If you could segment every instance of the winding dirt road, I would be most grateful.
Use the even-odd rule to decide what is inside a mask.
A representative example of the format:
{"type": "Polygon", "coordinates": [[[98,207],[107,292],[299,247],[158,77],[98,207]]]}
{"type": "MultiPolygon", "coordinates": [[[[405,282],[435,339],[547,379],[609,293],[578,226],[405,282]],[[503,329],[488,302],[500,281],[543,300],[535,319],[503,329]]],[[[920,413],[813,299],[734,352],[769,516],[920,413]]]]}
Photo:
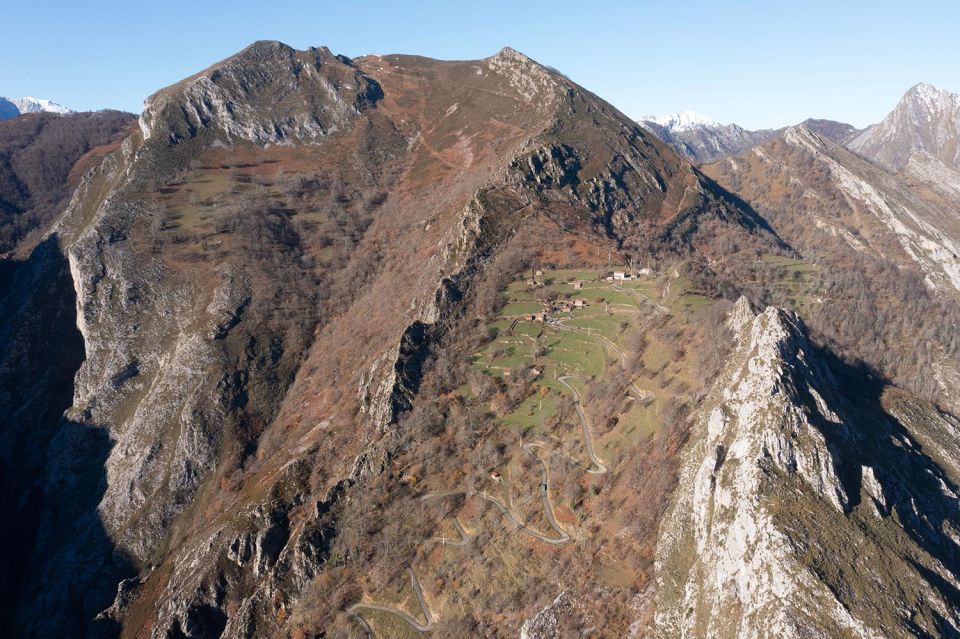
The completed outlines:
{"type": "Polygon", "coordinates": [[[347,609],[347,613],[359,623],[370,636],[374,636],[372,628],[357,612],[362,609],[373,610],[389,613],[399,617],[413,628],[422,633],[428,632],[432,629],[434,621],[424,597],[420,584],[412,568],[408,567],[408,571],[412,588],[417,598],[425,621],[421,621],[404,611],[394,607],[373,603],[357,603],[347,609]]]}
{"type": "MultiPolygon", "coordinates": [[[[478,498],[493,504],[518,531],[538,540],[551,545],[563,545],[571,542],[571,537],[563,528],[556,519],[549,489],[550,483],[549,467],[544,461],[533,449],[538,448],[548,450],[544,445],[537,443],[527,443],[521,445],[522,449],[535,457],[541,467],[542,477],[540,488],[546,519],[558,536],[552,537],[538,531],[516,516],[508,505],[484,491],[467,490],[467,491],[444,493],[430,493],[420,496],[422,500],[460,495],[478,498]]],[[[430,542],[462,546],[468,542],[470,537],[455,518],[455,526],[462,537],[460,541],[432,538],[430,542]]]]}
{"type": "MultiPolygon", "coordinates": [[[[557,536],[551,537],[530,527],[513,513],[511,507],[489,494],[472,490],[444,493],[429,493],[421,496],[422,500],[460,495],[478,498],[493,504],[510,523],[520,532],[547,544],[558,546],[572,543],[572,538],[557,520],[550,497],[550,474],[548,465],[534,449],[539,448],[551,454],[560,454],[541,443],[521,443],[521,448],[535,457],[542,469],[542,479],[540,487],[545,517],[557,536]]],[[[402,610],[392,606],[373,603],[356,603],[345,611],[367,634],[370,639],[376,637],[372,627],[360,614],[361,610],[374,610],[395,615],[420,633],[429,632],[433,627],[434,621],[413,568],[408,567],[410,582],[419,603],[423,616],[422,621],[402,610]]],[[[605,474],[610,471],[595,454],[589,420],[586,414],[578,391],[566,381],[577,376],[564,375],[556,379],[572,394],[576,411],[582,427],[585,449],[592,466],[587,472],[596,475],[605,474]]],[[[423,543],[437,543],[459,547],[465,546],[474,538],[465,529],[458,518],[454,517],[454,527],[460,539],[435,538],[428,539],[423,543]]],[[[626,354],[620,347],[606,337],[587,333],[589,337],[616,355],[624,368],[627,364],[626,354]]],[[[640,398],[651,398],[652,394],[637,387],[631,382],[629,388],[640,398]]],[[[554,325],[561,330],[583,332],[583,328],[567,326],[559,321],[554,325]]]]}
{"type": "Polygon", "coordinates": [[[549,497],[549,472],[547,464],[544,461],[533,449],[535,447],[545,448],[542,445],[534,443],[527,443],[521,447],[535,457],[542,468],[543,476],[543,480],[541,484],[541,492],[543,501],[545,514],[550,525],[561,536],[554,540],[542,536],[537,537],[544,541],[556,545],[560,545],[570,541],[570,537],[566,531],[561,527],[555,516],[553,507],[549,497]]]}
{"type": "MultiPolygon", "coordinates": [[[[587,332],[587,337],[594,340],[602,346],[607,348],[617,356],[621,362],[621,367],[625,369],[627,366],[627,357],[625,352],[615,343],[604,336],[587,332]]],[[[646,400],[651,400],[655,398],[652,392],[641,389],[631,381],[629,385],[629,390],[633,392],[636,396],[631,399],[646,400]]],[[[559,329],[584,334],[582,327],[569,326],[563,323],[562,319],[555,323],[559,329]]]]}
{"type": "Polygon", "coordinates": [[[608,469],[596,456],[593,448],[593,444],[587,416],[586,415],[581,402],[579,392],[573,387],[566,380],[574,377],[569,375],[563,375],[556,380],[570,391],[574,399],[574,405],[581,423],[583,431],[585,449],[590,460],[594,467],[587,470],[592,474],[606,474],[608,469]]]}

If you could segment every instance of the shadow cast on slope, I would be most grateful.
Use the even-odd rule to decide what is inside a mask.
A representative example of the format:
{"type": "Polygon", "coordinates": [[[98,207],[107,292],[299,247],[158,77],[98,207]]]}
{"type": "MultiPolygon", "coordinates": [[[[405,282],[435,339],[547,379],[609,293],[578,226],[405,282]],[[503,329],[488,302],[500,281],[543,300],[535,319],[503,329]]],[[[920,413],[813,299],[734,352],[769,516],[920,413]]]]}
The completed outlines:
{"type": "MultiPolygon", "coordinates": [[[[960,546],[955,539],[960,527],[960,489],[919,442],[916,434],[892,412],[890,403],[903,400],[890,396],[891,388],[886,380],[864,369],[849,365],[825,349],[817,349],[816,357],[826,362],[834,378],[844,421],[841,427],[815,414],[811,419],[826,439],[849,501],[845,516],[849,525],[863,531],[870,543],[879,545],[884,553],[893,553],[910,566],[955,610],[960,610],[960,591],[950,583],[960,577],[960,546]],[[864,469],[871,469],[881,492],[881,499],[875,499],[876,488],[866,485],[864,469]],[[871,510],[861,510],[856,518],[852,513],[864,500],[872,501],[871,510]],[[932,567],[939,563],[950,575],[949,580],[932,567]]],[[[912,619],[906,620],[918,637],[933,637],[931,626],[949,634],[955,631],[933,605],[927,606],[922,595],[914,597],[905,582],[885,585],[905,597],[904,606],[928,620],[925,630],[912,619]]],[[[864,595],[842,580],[830,585],[836,593],[856,597],[864,595]]],[[[926,419],[940,419],[936,408],[918,400],[910,399],[930,412],[926,419]]],[[[808,406],[817,406],[808,389],[800,389],[808,406]]],[[[851,568],[855,574],[864,568],[851,568]]]]}
{"type": "MultiPolygon", "coordinates": [[[[960,545],[950,537],[949,531],[960,531],[960,488],[924,449],[914,432],[887,408],[883,393],[889,388],[885,381],[844,364],[834,357],[828,362],[844,392],[844,397],[853,398],[854,407],[861,419],[869,428],[854,428],[851,438],[827,438],[840,451],[847,464],[858,464],[855,475],[860,476],[860,467],[872,467],[888,506],[880,511],[885,515],[896,513],[902,526],[914,541],[944,565],[955,577],[960,575],[960,545]]],[[[931,419],[939,419],[939,412],[933,405],[923,402],[931,419]]]]}
{"type": "Polygon", "coordinates": [[[718,183],[695,168],[694,170],[712,197],[719,201],[731,203],[742,225],[750,231],[757,232],[770,238],[779,248],[793,252],[796,250],[780,236],[771,224],[746,201],[737,194],[726,189],[718,183]]]}
{"type": "Polygon", "coordinates": [[[0,636],[83,636],[93,633],[92,618],[112,601],[119,578],[132,572],[128,562],[116,553],[95,511],[106,485],[104,466],[111,445],[105,429],[65,421],[63,415],[73,402],[74,378],[85,357],[84,343],[76,324],[76,298],[67,262],[55,235],[38,245],[26,261],[0,261],[0,507],[5,515],[0,522],[0,636]],[[82,579],[96,567],[97,579],[82,579]]]}

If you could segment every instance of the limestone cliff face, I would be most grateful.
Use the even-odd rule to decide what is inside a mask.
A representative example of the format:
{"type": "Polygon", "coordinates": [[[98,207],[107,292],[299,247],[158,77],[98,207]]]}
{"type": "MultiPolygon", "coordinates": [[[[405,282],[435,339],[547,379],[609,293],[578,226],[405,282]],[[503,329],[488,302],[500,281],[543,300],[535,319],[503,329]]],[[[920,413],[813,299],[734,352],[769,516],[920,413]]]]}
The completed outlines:
{"type": "Polygon", "coordinates": [[[226,142],[243,141],[259,144],[304,143],[316,142],[344,128],[359,111],[373,105],[383,94],[377,83],[325,48],[297,51],[279,42],[263,41],[255,43],[241,52],[201,73],[153,95],[146,102],[139,123],[145,139],[159,138],[173,144],[204,135],[226,142]]]}
{"type": "Polygon", "coordinates": [[[76,305],[76,324],[83,339],[85,358],[74,380],[73,404],[66,414],[66,422],[49,447],[44,493],[46,502],[27,583],[22,592],[23,633],[41,635],[60,632],[76,621],[30,612],[74,604],[76,588],[84,591],[80,607],[89,620],[114,597],[116,580],[157,559],[170,526],[195,497],[199,485],[214,466],[223,438],[220,426],[230,410],[221,342],[214,337],[229,315],[241,311],[244,297],[244,281],[227,267],[219,269],[219,280],[211,286],[166,265],[160,255],[135,250],[133,235],[145,212],[142,202],[120,194],[138,175],[135,142],[128,139],[124,148],[107,158],[79,190],[54,231],[61,239],[73,282],[76,305]]]}
{"type": "MultiPolygon", "coordinates": [[[[170,530],[229,451],[251,446],[251,439],[276,413],[316,319],[311,311],[284,320],[263,320],[276,295],[263,286],[264,267],[242,252],[181,262],[161,236],[182,211],[158,201],[155,184],[174,183],[184,175],[185,163],[204,150],[236,143],[315,143],[343,128],[377,97],[376,85],[326,51],[296,52],[278,43],[258,43],[221,65],[154,96],[141,118],[142,134],[132,134],[85,179],[49,235],[58,239],[68,263],[76,301],[76,326],[83,338],[85,358],[74,382],[73,405],[49,447],[43,509],[18,608],[18,631],[29,636],[81,633],[114,598],[119,579],[161,562],[172,542],[170,530]],[[66,618],[43,612],[70,607],[79,612],[66,618]],[[260,276],[258,290],[250,282],[260,276]]],[[[286,304],[309,307],[313,295],[302,276],[294,284],[280,285],[286,304]]],[[[303,257],[288,250],[275,267],[303,270],[303,257]]],[[[289,230],[254,229],[242,243],[278,233],[290,243],[289,230]]]]}
{"type": "MultiPolygon", "coordinates": [[[[923,437],[882,406],[848,393],[850,380],[839,381],[808,341],[796,315],[771,307],[754,318],[746,313],[743,299],[729,321],[740,335],[736,353],[696,421],[673,505],[662,523],[657,559],[658,591],[656,620],[659,637],[941,636],[957,632],[960,615],[948,593],[957,583],[957,538],[950,534],[960,516],[955,485],[935,462],[923,455],[915,437],[923,437]],[[939,479],[918,481],[908,463],[939,479]]],[[[935,423],[942,437],[954,424],[928,405],[913,403],[923,433],[935,423]]]]}

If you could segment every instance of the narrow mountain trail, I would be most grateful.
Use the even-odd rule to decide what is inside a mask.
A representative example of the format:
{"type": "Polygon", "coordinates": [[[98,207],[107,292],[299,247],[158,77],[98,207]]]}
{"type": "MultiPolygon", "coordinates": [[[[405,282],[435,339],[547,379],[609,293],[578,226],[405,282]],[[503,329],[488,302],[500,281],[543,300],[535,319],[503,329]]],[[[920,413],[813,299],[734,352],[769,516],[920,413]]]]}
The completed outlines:
{"type": "Polygon", "coordinates": [[[457,517],[454,517],[454,527],[460,538],[458,539],[449,539],[445,537],[435,537],[427,540],[424,544],[436,543],[458,547],[464,547],[472,540],[473,536],[468,533],[462,525],[457,517]]]}
{"type": "Polygon", "coordinates": [[[535,457],[542,468],[543,478],[540,488],[544,506],[544,511],[550,525],[560,536],[558,539],[550,540],[542,536],[538,537],[543,541],[557,545],[569,542],[570,538],[569,534],[561,527],[555,516],[553,506],[550,500],[549,482],[549,468],[542,458],[533,450],[536,447],[543,447],[542,445],[533,443],[522,444],[523,449],[535,457]]]}

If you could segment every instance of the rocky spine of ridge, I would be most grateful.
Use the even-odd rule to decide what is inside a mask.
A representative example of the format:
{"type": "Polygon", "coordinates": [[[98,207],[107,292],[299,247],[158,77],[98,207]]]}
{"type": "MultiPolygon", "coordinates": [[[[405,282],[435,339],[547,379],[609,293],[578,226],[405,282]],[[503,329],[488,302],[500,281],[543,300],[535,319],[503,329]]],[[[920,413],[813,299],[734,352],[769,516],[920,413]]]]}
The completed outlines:
{"type": "Polygon", "coordinates": [[[344,58],[336,56],[324,47],[300,52],[276,41],[260,41],[217,65],[213,70],[196,75],[151,96],[146,102],[139,123],[146,142],[157,134],[172,145],[205,133],[224,142],[243,141],[259,144],[304,143],[315,142],[347,125],[358,112],[373,105],[381,95],[378,85],[356,69],[344,58]]]}
{"type": "Polygon", "coordinates": [[[960,613],[947,593],[957,586],[958,510],[955,462],[940,467],[932,458],[953,460],[946,452],[957,445],[956,422],[927,405],[911,403],[913,419],[902,418],[906,406],[889,398],[851,402],[847,379],[838,380],[808,340],[797,316],[773,307],[754,317],[742,299],[728,321],[740,340],[727,369],[697,415],[673,503],[661,526],[657,563],[658,587],[656,620],[658,637],[944,636],[958,632],[960,613]],[[945,439],[927,452],[926,445],[941,436],[945,439]]]}

